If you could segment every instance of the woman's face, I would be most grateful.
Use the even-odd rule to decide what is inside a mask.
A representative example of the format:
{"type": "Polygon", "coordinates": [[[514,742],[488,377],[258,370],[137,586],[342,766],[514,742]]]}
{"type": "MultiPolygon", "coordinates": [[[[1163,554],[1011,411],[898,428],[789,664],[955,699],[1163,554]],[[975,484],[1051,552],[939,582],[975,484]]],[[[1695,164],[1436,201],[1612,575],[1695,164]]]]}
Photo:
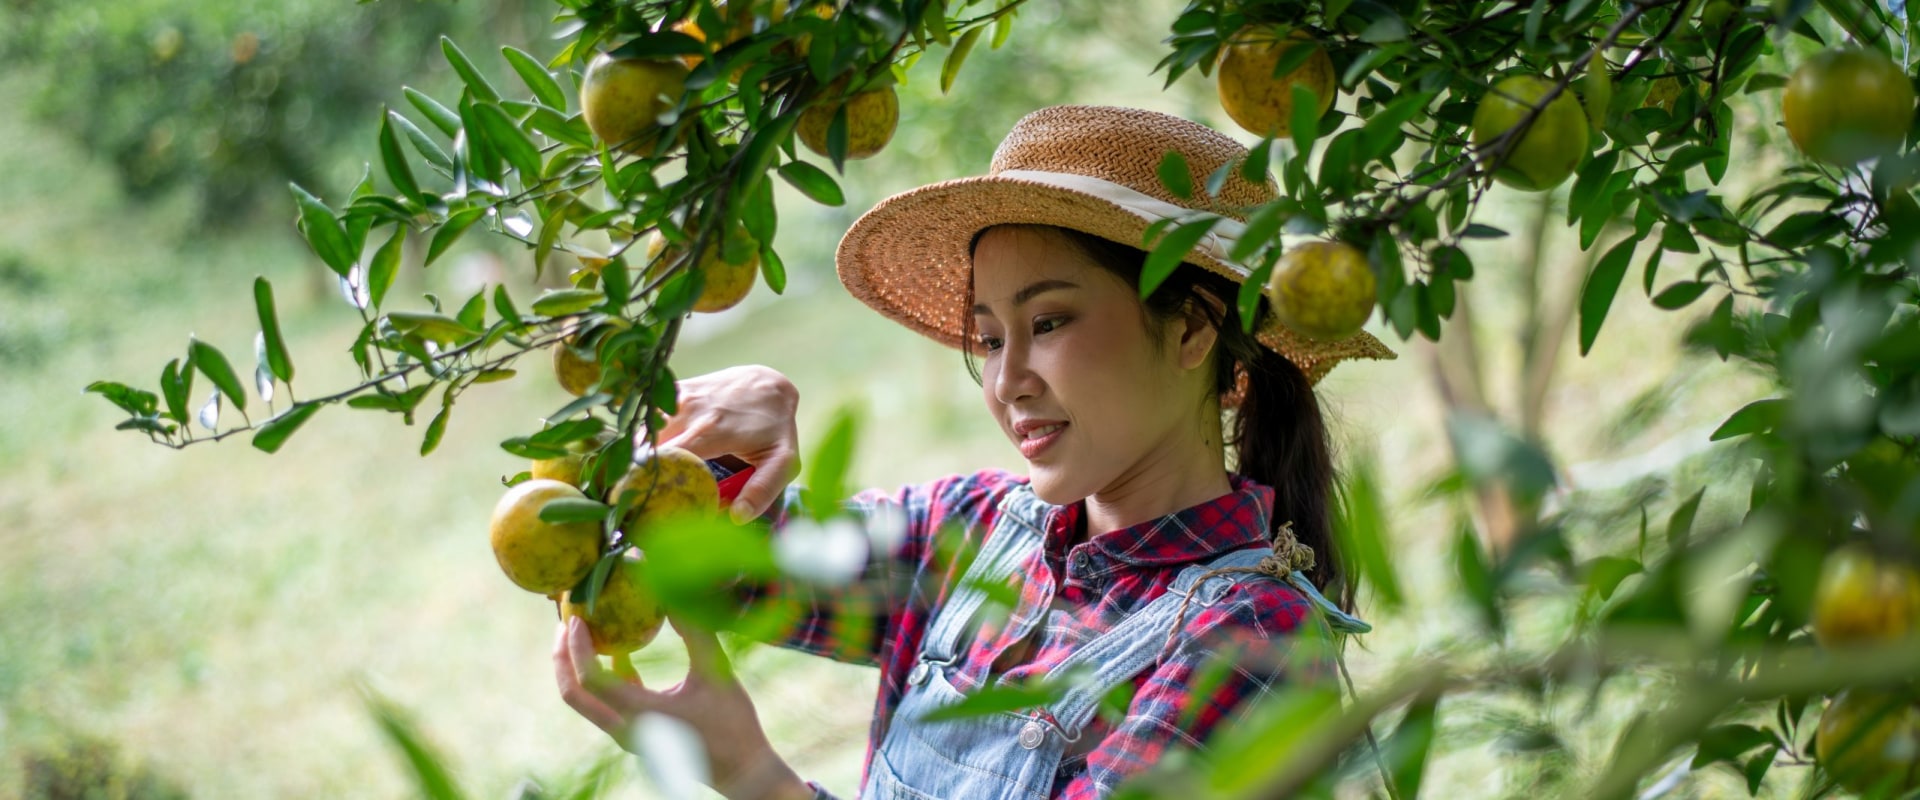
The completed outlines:
{"type": "Polygon", "coordinates": [[[1044,229],[998,226],[981,237],[975,250],[973,265],[975,352],[982,360],[983,397],[994,418],[1027,458],[1032,485],[1042,500],[1059,506],[1072,503],[1151,470],[1157,457],[1191,457],[1201,439],[1205,376],[1200,368],[1213,341],[1211,329],[1194,332],[1191,325],[1169,324],[1160,349],[1151,341],[1144,310],[1135,289],[1095,263],[1065,237],[1044,229]]]}

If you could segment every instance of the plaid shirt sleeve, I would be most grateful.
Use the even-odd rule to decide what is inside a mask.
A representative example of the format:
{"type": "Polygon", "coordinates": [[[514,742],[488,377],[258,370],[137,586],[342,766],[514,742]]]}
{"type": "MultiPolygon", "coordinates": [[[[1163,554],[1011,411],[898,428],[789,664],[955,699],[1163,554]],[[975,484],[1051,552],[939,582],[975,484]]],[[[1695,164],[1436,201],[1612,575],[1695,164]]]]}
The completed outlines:
{"type": "MultiPolygon", "coordinates": [[[[859,576],[841,587],[785,577],[771,582],[741,581],[731,590],[741,612],[741,633],[764,642],[848,663],[881,666],[893,643],[915,626],[924,626],[932,588],[921,577],[949,563],[951,548],[959,538],[980,539],[999,498],[1019,477],[1001,470],[986,470],[969,475],[956,475],[888,492],[876,489],[863,490],[842,505],[869,531],[869,542],[892,543],[894,547],[869,547],[867,564],[859,576]]],[[[791,511],[799,508],[801,487],[795,483],[760,519],[777,538],[792,519],[791,511]]]]}
{"type": "Polygon", "coordinates": [[[1194,641],[1176,648],[1138,687],[1124,715],[1088,754],[1086,769],[1056,796],[1084,800],[1109,796],[1127,779],[1150,768],[1177,748],[1190,748],[1203,759],[1211,736],[1276,694],[1284,684],[1322,680],[1330,674],[1326,662],[1312,655],[1312,643],[1300,641],[1317,627],[1309,601],[1291,589],[1265,580],[1250,580],[1234,590],[1235,595],[1191,618],[1185,626],[1194,641]]]}

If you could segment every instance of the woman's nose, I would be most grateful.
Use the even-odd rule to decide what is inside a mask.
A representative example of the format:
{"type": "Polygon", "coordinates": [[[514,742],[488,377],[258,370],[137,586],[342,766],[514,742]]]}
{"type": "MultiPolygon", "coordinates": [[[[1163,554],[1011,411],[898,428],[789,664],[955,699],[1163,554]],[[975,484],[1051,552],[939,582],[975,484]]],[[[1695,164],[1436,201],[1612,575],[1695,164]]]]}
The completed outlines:
{"type": "Polygon", "coordinates": [[[1024,345],[1009,341],[1002,346],[994,387],[997,399],[1005,405],[1036,396],[1040,393],[1044,385],[1039,376],[1032,368],[1030,356],[1024,345]]]}

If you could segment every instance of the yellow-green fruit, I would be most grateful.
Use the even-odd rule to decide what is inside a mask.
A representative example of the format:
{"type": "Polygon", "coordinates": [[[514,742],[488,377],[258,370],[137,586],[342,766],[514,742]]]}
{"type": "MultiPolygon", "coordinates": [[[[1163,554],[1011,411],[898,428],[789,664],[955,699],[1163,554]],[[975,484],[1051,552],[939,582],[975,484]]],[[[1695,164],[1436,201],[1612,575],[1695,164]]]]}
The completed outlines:
{"type": "Polygon", "coordinates": [[[630,58],[618,58],[602,53],[590,62],[581,89],[581,107],[587,126],[609,147],[640,155],[653,155],[664,128],[659,118],[676,106],[685,90],[685,81],[689,71],[685,65],[675,60],[630,58]]]}
{"type": "Polygon", "coordinates": [[[1294,102],[1293,87],[1302,86],[1314,91],[1318,114],[1323,115],[1334,104],[1337,88],[1331,60],[1325,51],[1306,31],[1297,29],[1283,39],[1271,28],[1243,29],[1222,52],[1216,70],[1218,96],[1223,108],[1234,121],[1247,131],[1256,135],[1282,137],[1290,135],[1294,102]],[[1310,47],[1314,50],[1301,65],[1284,75],[1275,76],[1274,72],[1283,57],[1295,47],[1310,47]]]}
{"type": "Polygon", "coordinates": [[[532,478],[554,480],[577,487],[582,484],[582,472],[587,458],[594,452],[613,440],[617,434],[611,431],[604,431],[589,438],[566,444],[567,455],[551,458],[533,460],[529,471],[532,478]]]}
{"type": "MultiPolygon", "coordinates": [[[[736,250],[748,253],[741,263],[730,263],[724,257],[725,249],[718,242],[710,243],[693,268],[701,277],[701,290],[692,307],[693,311],[706,313],[722,311],[731,308],[745,298],[753,288],[759,267],[759,255],[750,238],[743,230],[736,229],[732,235],[736,250]]],[[[681,250],[671,247],[657,231],[651,236],[647,250],[647,259],[651,265],[644,276],[649,281],[656,280],[684,257],[681,250]]]]}
{"type": "Polygon", "coordinates": [[[665,618],[662,606],[648,589],[645,578],[646,563],[642,553],[630,549],[611,570],[594,603],[593,613],[588,614],[586,606],[568,599],[562,606],[563,621],[579,615],[585,619],[596,653],[605,656],[621,656],[643,648],[655,638],[661,629],[665,618]]]}
{"type": "Polygon", "coordinates": [[[1317,241],[1301,245],[1286,252],[1269,279],[1269,295],[1279,321],[1292,330],[1311,339],[1330,341],[1345,339],[1359,332],[1371,314],[1376,300],[1375,280],[1364,254],[1352,246],[1337,242],[1317,241]]]}
{"type": "MultiPolygon", "coordinates": [[[[1529,191],[1543,191],[1555,187],[1571,175],[1588,150],[1589,123],[1580,105],[1570,93],[1563,91],[1544,107],[1517,142],[1509,145],[1504,160],[1495,173],[1495,178],[1506,185],[1529,191]]],[[[1554,84],[1537,76],[1521,75],[1504,79],[1494,85],[1481,101],[1473,116],[1473,138],[1476,145],[1484,147],[1499,139],[1523,119],[1554,84]]]]}
{"type": "Polygon", "coordinates": [[[631,536],[642,537],[648,525],[675,517],[692,514],[718,514],[719,504],[717,481],[703,459],[682,448],[664,445],[656,450],[639,452],[634,465],[609,492],[607,502],[615,505],[628,492],[633,492],[632,505],[623,523],[624,530],[631,536]]]}
{"type": "Polygon", "coordinates": [[[1883,792],[1878,796],[1891,797],[1920,785],[1920,771],[1915,770],[1920,761],[1920,710],[1909,699],[1886,693],[1850,690],[1835,698],[1823,714],[1818,725],[1816,757],[1827,773],[1849,790],[1860,793],[1883,792]]]}
{"type": "Polygon", "coordinates": [[[601,526],[594,522],[548,523],[539,518],[540,509],[551,501],[561,499],[584,499],[584,494],[574,487],[556,480],[532,479],[514,486],[498,502],[491,517],[490,540],[497,561],[510,580],[523,589],[543,595],[549,595],[569,589],[586,576],[601,553],[601,526]]]}
{"type": "Polygon", "coordinates": [[[1807,156],[1837,166],[1850,166],[1862,160],[1899,151],[1911,127],[1917,94],[1905,70],[1882,54],[1857,48],[1837,48],[1818,53],[1795,69],[1783,93],[1783,118],[1792,142],[1807,156]]]}
{"type": "Polygon", "coordinates": [[[601,368],[595,354],[580,347],[570,338],[553,344],[553,366],[557,382],[565,391],[577,397],[586,396],[600,382],[601,368]]]}
{"type": "Polygon", "coordinates": [[[1830,554],[1823,565],[1816,589],[1812,622],[1817,641],[1828,646],[1898,639],[1912,632],[1920,615],[1920,575],[1908,564],[1881,560],[1869,549],[1860,545],[1848,545],[1830,554]]]}
{"type": "MultiPolygon", "coordinates": [[[[817,154],[829,156],[828,133],[836,113],[843,104],[847,115],[846,159],[865,159],[877,154],[890,142],[898,123],[898,98],[891,85],[855,93],[842,104],[829,101],[807,107],[797,122],[797,134],[804,145],[817,154]]],[[[828,98],[840,97],[842,82],[837,82],[828,89],[828,98]]]]}

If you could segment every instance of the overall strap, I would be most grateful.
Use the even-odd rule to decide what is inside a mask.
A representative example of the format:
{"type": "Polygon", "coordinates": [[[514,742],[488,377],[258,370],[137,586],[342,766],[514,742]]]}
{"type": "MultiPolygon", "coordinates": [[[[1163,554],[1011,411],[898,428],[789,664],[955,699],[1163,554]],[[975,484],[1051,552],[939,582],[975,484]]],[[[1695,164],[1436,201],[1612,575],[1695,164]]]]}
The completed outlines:
{"type": "Polygon", "coordinates": [[[1059,675],[1081,674],[1049,709],[1067,736],[1076,737],[1112,688],[1131,679],[1159,658],[1159,638],[1180,607],[1191,601],[1203,607],[1215,605],[1236,583],[1255,577],[1252,571],[1216,572],[1226,568],[1255,566],[1269,551],[1262,547],[1231,551],[1208,562],[1192,564],[1180,570],[1168,591],[1116,624],[1113,628],[1078,649],[1053,670],[1059,675]]]}
{"type": "Polygon", "coordinates": [[[996,521],[964,575],[958,580],[931,624],[922,647],[922,661],[949,665],[955,660],[960,640],[973,616],[988,597],[976,584],[1005,583],[1031,553],[1044,545],[1043,520],[1050,506],[1037,498],[1028,484],[1020,484],[1008,492],[1000,502],[996,521]]]}

